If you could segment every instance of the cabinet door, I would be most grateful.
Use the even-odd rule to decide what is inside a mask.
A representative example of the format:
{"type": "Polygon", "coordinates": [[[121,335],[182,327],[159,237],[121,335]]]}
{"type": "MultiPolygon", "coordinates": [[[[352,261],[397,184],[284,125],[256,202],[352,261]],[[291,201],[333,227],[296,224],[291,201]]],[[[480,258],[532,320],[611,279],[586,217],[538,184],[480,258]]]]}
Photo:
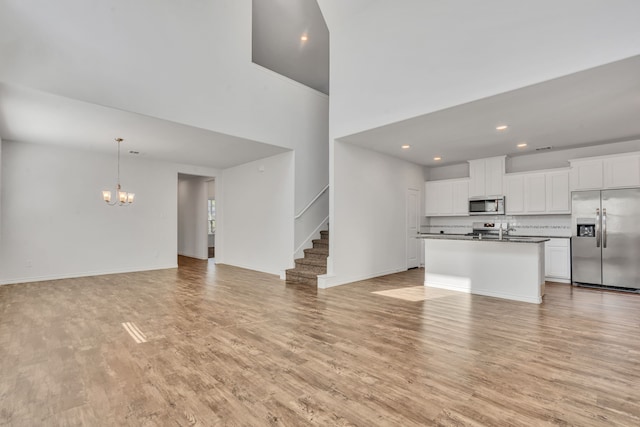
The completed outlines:
{"type": "Polygon", "coordinates": [[[525,213],[545,213],[546,209],[546,179],[545,174],[541,173],[535,174],[525,175],[524,183],[525,185],[525,213]]]}
{"type": "Polygon", "coordinates": [[[599,189],[603,188],[603,160],[592,160],[590,161],[571,162],[571,167],[570,178],[571,190],[578,190],[599,189]]]}
{"type": "Polygon", "coordinates": [[[438,207],[437,182],[425,182],[425,216],[433,216],[438,214],[438,207]]]}
{"type": "Polygon", "coordinates": [[[452,183],[452,192],[453,196],[452,205],[452,214],[457,215],[468,215],[469,203],[468,204],[469,194],[469,182],[467,179],[462,181],[457,181],[452,183]]]}
{"type": "Polygon", "coordinates": [[[552,213],[570,213],[571,209],[570,202],[569,179],[569,171],[560,171],[558,172],[551,172],[547,173],[546,182],[547,212],[552,213]]]}
{"type": "Polygon", "coordinates": [[[629,155],[629,156],[610,158],[603,160],[603,176],[604,188],[610,188],[631,187],[640,186],[640,156],[629,155]]]}
{"type": "Polygon", "coordinates": [[[441,181],[438,186],[438,200],[440,204],[438,211],[438,215],[451,215],[453,212],[453,200],[452,183],[449,181],[441,181]]]}
{"type": "Polygon", "coordinates": [[[452,183],[447,181],[436,181],[432,182],[426,182],[425,187],[425,216],[440,216],[451,215],[453,212],[453,204],[452,183]]]}
{"type": "Polygon", "coordinates": [[[552,239],[545,243],[545,277],[569,280],[570,278],[570,256],[569,239],[552,239]]]}
{"type": "Polygon", "coordinates": [[[485,189],[485,184],[486,180],[485,173],[485,162],[484,158],[479,160],[475,160],[469,161],[469,173],[470,177],[469,186],[469,197],[482,196],[486,196],[485,189]]]}
{"type": "Polygon", "coordinates": [[[524,176],[522,175],[509,176],[507,175],[504,180],[505,192],[505,206],[507,214],[524,214],[524,176]]]}
{"type": "Polygon", "coordinates": [[[503,195],[503,183],[505,167],[505,157],[497,157],[485,159],[485,194],[489,196],[503,195]]]}

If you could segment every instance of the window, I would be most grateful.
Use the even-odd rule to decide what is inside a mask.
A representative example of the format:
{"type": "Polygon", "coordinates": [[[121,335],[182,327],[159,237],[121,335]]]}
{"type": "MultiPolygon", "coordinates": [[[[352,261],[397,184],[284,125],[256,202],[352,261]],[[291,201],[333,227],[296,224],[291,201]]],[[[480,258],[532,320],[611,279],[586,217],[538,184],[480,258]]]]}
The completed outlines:
{"type": "Polygon", "coordinates": [[[208,233],[210,234],[214,234],[215,232],[216,224],[215,215],[216,217],[215,204],[215,199],[209,199],[208,202],[208,233]]]}

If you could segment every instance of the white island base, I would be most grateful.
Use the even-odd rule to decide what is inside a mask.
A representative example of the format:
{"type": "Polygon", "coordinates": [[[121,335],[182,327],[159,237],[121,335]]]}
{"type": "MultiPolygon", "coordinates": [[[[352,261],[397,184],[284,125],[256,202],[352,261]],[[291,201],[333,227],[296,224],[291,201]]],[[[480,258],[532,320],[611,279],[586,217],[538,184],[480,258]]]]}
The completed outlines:
{"type": "Polygon", "coordinates": [[[435,239],[425,238],[425,286],[452,290],[494,297],[540,304],[543,296],[545,287],[544,242],[508,242],[510,241],[435,239]]]}

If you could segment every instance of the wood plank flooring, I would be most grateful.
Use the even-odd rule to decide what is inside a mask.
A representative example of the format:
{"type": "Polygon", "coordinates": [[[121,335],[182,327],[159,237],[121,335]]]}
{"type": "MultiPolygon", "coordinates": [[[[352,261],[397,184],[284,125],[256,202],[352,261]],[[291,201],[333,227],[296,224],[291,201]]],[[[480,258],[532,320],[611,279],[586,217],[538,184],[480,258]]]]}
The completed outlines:
{"type": "Polygon", "coordinates": [[[640,295],[577,288],[549,282],[543,304],[537,305],[455,293],[432,293],[415,301],[416,292],[405,290],[422,284],[424,271],[419,269],[325,290],[284,283],[274,276],[182,257],[178,269],[0,286],[0,426],[457,426],[640,426],[640,295]],[[147,341],[136,343],[135,328],[147,341]]]}

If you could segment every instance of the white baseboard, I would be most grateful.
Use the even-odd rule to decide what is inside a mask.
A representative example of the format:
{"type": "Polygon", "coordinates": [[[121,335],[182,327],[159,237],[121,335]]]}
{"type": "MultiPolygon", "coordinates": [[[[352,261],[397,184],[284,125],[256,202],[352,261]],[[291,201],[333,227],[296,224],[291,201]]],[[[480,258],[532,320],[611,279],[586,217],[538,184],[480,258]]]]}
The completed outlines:
{"type": "Polygon", "coordinates": [[[524,302],[538,304],[542,303],[542,298],[528,297],[484,290],[474,288],[472,293],[468,285],[457,285],[429,280],[424,280],[424,286],[449,290],[478,295],[493,297],[524,302]]]}
{"type": "Polygon", "coordinates": [[[549,277],[545,277],[545,281],[550,282],[565,283],[570,284],[572,280],[568,279],[559,278],[549,277]]]}
{"type": "Polygon", "coordinates": [[[402,268],[398,269],[392,269],[375,273],[365,275],[348,277],[342,277],[334,275],[319,275],[317,281],[318,279],[318,288],[323,289],[352,283],[377,277],[383,276],[400,272],[406,271],[406,268],[402,268]]]}
{"type": "Polygon", "coordinates": [[[216,262],[216,265],[227,265],[253,271],[274,275],[280,277],[280,272],[271,270],[263,270],[259,269],[254,266],[244,265],[245,264],[232,263],[220,262],[216,262]]]}
{"type": "Polygon", "coordinates": [[[208,256],[204,257],[190,253],[178,252],[178,255],[201,260],[207,260],[208,258],[208,256]]]}
{"type": "Polygon", "coordinates": [[[178,268],[178,264],[170,264],[172,265],[150,267],[132,268],[119,269],[95,271],[70,273],[66,274],[52,275],[38,276],[26,277],[11,279],[6,279],[0,280],[0,285],[14,284],[35,282],[57,280],[75,278],[116,274],[138,272],[158,270],[178,268]]]}

